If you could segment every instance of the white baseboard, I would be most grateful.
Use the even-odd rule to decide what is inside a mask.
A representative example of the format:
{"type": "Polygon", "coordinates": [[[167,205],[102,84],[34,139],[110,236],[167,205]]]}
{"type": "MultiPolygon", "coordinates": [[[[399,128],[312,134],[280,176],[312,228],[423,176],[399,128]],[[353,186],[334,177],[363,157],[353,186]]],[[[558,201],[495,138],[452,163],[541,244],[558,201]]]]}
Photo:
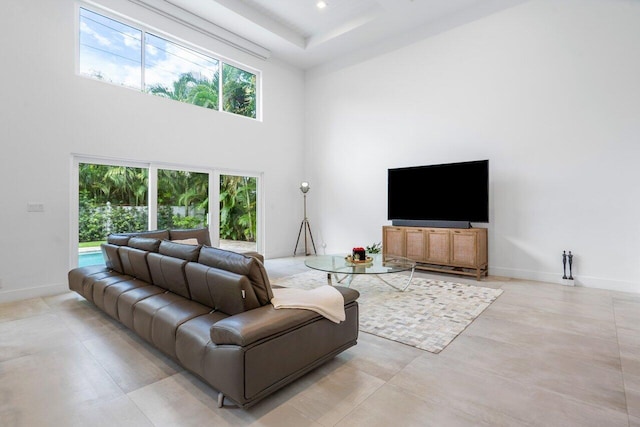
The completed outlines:
{"type": "Polygon", "coordinates": [[[14,290],[0,291],[0,303],[10,302],[27,299],[55,295],[69,291],[68,285],[65,283],[60,283],[56,284],[52,284],[40,286],[14,290]]]}
{"type": "MultiPolygon", "coordinates": [[[[531,280],[564,285],[568,285],[570,281],[563,279],[561,274],[555,273],[550,273],[527,270],[498,267],[489,266],[489,275],[509,277],[519,279],[531,280]]],[[[636,283],[627,281],[612,279],[608,279],[590,276],[576,276],[573,281],[573,285],[576,286],[634,293],[640,293],[640,283],[636,283]]]]}

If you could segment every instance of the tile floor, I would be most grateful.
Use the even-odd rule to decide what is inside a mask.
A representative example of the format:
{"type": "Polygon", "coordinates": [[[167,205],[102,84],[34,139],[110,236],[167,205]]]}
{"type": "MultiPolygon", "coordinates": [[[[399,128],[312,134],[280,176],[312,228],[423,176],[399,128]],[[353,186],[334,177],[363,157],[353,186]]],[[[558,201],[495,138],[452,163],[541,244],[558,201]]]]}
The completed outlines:
{"type": "MultiPolygon", "coordinates": [[[[491,277],[480,285],[503,288],[505,292],[438,356],[361,332],[358,344],[309,374],[247,410],[216,407],[216,392],[73,292],[0,305],[0,426],[214,426],[236,425],[285,426],[597,426],[640,426],[640,295],[491,277]]],[[[305,270],[302,257],[267,260],[266,265],[271,277],[281,277],[305,270]]],[[[477,282],[453,276],[416,273],[425,277],[435,277],[473,284],[477,282]]]]}

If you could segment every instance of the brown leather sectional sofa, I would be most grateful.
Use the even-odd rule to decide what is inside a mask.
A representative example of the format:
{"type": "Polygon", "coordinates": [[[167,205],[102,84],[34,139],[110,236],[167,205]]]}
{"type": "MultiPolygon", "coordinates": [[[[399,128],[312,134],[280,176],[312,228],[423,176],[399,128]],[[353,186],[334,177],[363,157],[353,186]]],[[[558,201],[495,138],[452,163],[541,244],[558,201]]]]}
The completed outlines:
{"type": "Polygon", "coordinates": [[[274,309],[270,302],[273,295],[267,274],[259,258],[202,245],[190,245],[159,239],[152,232],[141,236],[127,235],[110,236],[108,243],[101,245],[107,267],[98,266],[75,268],[68,273],[69,288],[78,293],[209,384],[218,391],[218,405],[222,407],[226,396],[242,408],[253,404],[355,344],[358,336],[358,291],[337,286],[344,297],[346,320],[337,324],[311,311],[298,309],[274,309]]]}

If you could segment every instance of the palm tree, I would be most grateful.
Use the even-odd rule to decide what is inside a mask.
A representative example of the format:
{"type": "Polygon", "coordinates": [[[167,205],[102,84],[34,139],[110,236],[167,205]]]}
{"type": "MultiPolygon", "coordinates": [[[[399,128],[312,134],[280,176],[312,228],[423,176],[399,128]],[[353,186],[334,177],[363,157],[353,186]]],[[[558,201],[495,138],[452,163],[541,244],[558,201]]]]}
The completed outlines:
{"type": "Polygon", "coordinates": [[[188,102],[188,99],[191,87],[196,84],[196,78],[190,73],[186,73],[179,76],[178,80],[174,81],[172,90],[161,84],[157,84],[152,86],[147,89],[149,93],[167,98],[184,102],[188,102]]]}
{"type": "MultiPolygon", "coordinates": [[[[220,73],[216,72],[211,79],[201,76],[197,76],[192,72],[182,74],[173,84],[171,88],[158,84],[151,86],[147,89],[149,93],[175,100],[200,106],[211,109],[219,109],[220,98],[219,89],[220,73]]],[[[233,66],[223,63],[223,110],[229,112],[255,118],[256,114],[256,75],[233,66]]]]}
{"type": "Polygon", "coordinates": [[[227,238],[235,240],[255,241],[255,237],[256,227],[255,223],[256,203],[256,178],[225,175],[221,176],[220,191],[220,234],[222,238],[227,238]]]}
{"type": "Polygon", "coordinates": [[[181,74],[177,81],[174,80],[172,90],[160,84],[154,85],[148,88],[149,93],[179,101],[189,103],[211,109],[218,109],[219,73],[215,73],[212,79],[200,76],[196,77],[192,72],[181,74]]]}
{"type": "Polygon", "coordinates": [[[112,194],[109,201],[121,204],[128,204],[134,206],[139,206],[141,201],[145,201],[148,187],[147,170],[140,168],[135,168],[120,166],[109,166],[104,176],[105,184],[105,188],[110,185],[109,191],[112,194]]]}
{"type": "Polygon", "coordinates": [[[256,76],[253,74],[233,66],[227,64],[223,64],[223,110],[250,117],[256,118],[256,76]]]}

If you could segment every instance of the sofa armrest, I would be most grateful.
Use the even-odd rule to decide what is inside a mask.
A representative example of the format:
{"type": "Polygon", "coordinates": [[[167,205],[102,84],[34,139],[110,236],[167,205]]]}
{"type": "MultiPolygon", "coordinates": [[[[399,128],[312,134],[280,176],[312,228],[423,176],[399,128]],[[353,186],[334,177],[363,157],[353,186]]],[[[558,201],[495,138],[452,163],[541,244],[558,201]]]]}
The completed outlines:
{"type": "Polygon", "coordinates": [[[244,255],[253,257],[257,259],[262,263],[264,264],[264,257],[261,253],[254,251],[247,251],[243,252],[239,252],[244,255]]]}
{"type": "MultiPolygon", "coordinates": [[[[223,345],[228,344],[242,346],[247,346],[260,340],[279,335],[317,320],[323,316],[309,310],[299,309],[276,309],[269,304],[264,306],[228,317],[217,322],[211,326],[210,333],[212,342],[217,345],[223,345]]],[[[345,306],[353,303],[360,294],[355,290],[337,286],[336,289],[340,290],[345,300],[345,306]]]]}

